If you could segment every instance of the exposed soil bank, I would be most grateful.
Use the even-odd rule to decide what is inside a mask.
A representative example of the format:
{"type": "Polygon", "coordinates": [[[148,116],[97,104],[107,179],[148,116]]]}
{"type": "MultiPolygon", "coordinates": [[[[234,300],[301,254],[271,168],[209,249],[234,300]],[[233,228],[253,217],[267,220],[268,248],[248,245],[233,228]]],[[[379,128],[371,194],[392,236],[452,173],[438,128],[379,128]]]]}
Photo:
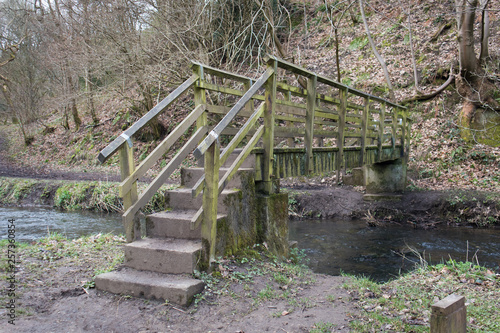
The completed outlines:
{"type": "Polygon", "coordinates": [[[354,189],[350,186],[342,186],[334,187],[315,185],[291,185],[284,189],[289,195],[291,218],[366,218],[368,223],[377,224],[386,222],[408,224],[418,228],[429,228],[439,223],[452,224],[472,224],[483,227],[500,224],[500,194],[474,191],[409,191],[401,194],[401,199],[377,201],[364,201],[363,193],[354,189]]]}

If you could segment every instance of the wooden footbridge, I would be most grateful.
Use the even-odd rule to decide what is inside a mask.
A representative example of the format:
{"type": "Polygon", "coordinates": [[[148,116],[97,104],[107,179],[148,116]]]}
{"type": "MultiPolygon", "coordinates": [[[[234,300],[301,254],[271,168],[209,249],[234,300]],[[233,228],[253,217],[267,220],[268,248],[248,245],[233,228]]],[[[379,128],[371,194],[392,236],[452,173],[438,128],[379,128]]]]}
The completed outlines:
{"type": "Polygon", "coordinates": [[[396,160],[405,162],[409,147],[410,122],[406,108],[381,98],[357,90],[277,58],[267,56],[265,72],[256,80],[240,75],[216,69],[196,62],[192,63],[193,75],[183,83],[148,113],[102,150],[98,158],[103,163],[114,154],[119,152],[122,180],[119,189],[124,201],[123,221],[128,243],[125,250],[125,266],[122,270],[101,275],[96,278],[96,284],[99,289],[145,297],[167,298],[176,303],[185,304],[203,287],[201,282],[181,274],[190,274],[195,269],[207,269],[215,255],[227,253],[248,245],[265,241],[278,252],[287,252],[286,231],[287,198],[279,194],[278,180],[282,178],[328,173],[336,170],[338,177],[341,170],[396,160]],[[181,96],[193,91],[193,109],[175,129],[136,167],[134,162],[132,137],[152,120],[163,112],[181,96]],[[191,153],[202,162],[199,168],[182,169],[181,188],[164,193],[171,210],[149,216],[146,220],[146,238],[141,239],[138,214],[170,176],[191,153]],[[192,135],[141,194],[137,193],[137,181],[190,130],[192,135]],[[292,85],[299,78],[305,87],[292,85]]]}

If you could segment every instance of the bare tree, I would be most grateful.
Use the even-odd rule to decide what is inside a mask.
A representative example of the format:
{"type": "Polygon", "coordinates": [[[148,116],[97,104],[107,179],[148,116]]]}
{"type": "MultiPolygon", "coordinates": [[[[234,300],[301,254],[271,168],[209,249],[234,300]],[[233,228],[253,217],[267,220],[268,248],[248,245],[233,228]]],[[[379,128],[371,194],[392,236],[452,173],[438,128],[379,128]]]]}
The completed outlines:
{"type": "Polygon", "coordinates": [[[394,100],[394,90],[390,78],[387,67],[385,61],[382,57],[377,50],[374,42],[371,36],[370,29],[369,29],[366,17],[364,10],[364,0],[359,0],[360,11],[361,13],[367,36],[373,52],[375,56],[380,64],[384,73],[385,79],[387,83],[389,91],[389,97],[394,100]]]}

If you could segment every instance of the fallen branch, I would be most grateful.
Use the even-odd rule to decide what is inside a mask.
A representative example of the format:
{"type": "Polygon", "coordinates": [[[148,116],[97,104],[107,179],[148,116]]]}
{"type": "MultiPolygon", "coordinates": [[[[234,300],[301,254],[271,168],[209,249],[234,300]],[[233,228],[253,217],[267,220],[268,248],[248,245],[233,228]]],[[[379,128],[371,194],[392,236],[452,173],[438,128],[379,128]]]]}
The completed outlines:
{"type": "Polygon", "coordinates": [[[431,37],[429,41],[432,42],[436,42],[441,34],[442,34],[444,30],[450,29],[452,25],[451,23],[442,23],[438,28],[438,29],[435,34],[431,37]]]}

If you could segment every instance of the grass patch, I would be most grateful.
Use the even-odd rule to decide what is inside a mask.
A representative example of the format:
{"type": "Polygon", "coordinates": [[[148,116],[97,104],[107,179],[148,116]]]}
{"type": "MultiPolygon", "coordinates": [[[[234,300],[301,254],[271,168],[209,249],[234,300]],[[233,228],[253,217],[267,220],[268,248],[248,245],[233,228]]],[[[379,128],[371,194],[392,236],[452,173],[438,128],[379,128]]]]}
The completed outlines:
{"type": "Polygon", "coordinates": [[[351,328],[356,331],[384,331],[415,332],[429,332],[430,310],[432,304],[452,294],[466,296],[468,325],[468,331],[475,332],[496,332],[500,331],[498,300],[500,296],[500,275],[471,262],[459,262],[451,260],[442,264],[418,268],[414,271],[387,283],[379,284],[362,277],[354,277],[344,287],[349,290],[352,299],[360,304],[361,314],[351,324],[351,328]]]}
{"type": "Polygon", "coordinates": [[[248,302],[252,308],[258,307],[261,303],[277,299],[287,301],[290,306],[286,313],[291,313],[297,308],[304,308],[303,302],[298,302],[296,296],[299,289],[314,282],[313,274],[303,262],[303,255],[296,253],[289,259],[281,260],[267,250],[265,246],[257,245],[253,247],[241,250],[237,255],[218,259],[215,265],[215,270],[209,274],[202,272],[195,272],[195,277],[204,281],[206,285],[205,292],[195,296],[194,307],[193,311],[196,311],[197,305],[202,301],[214,304],[218,301],[219,297],[229,296],[235,298],[241,298],[241,302],[248,302]]]}
{"type": "MultiPolygon", "coordinates": [[[[28,204],[35,204],[44,203],[63,210],[89,210],[103,212],[123,212],[123,203],[118,191],[118,183],[94,181],[80,182],[32,180],[28,180],[19,178],[0,178],[0,204],[18,205],[25,202],[24,198],[29,197],[28,204]]],[[[175,188],[178,185],[163,185],[151,199],[143,208],[143,212],[147,214],[167,209],[164,195],[165,191],[175,188]]],[[[138,193],[144,191],[148,184],[139,183],[138,188],[138,193]]]]}
{"type": "MultiPolygon", "coordinates": [[[[69,289],[76,288],[93,289],[95,276],[101,273],[113,270],[118,265],[124,261],[124,255],[121,247],[125,241],[124,237],[110,234],[98,234],[70,240],[57,233],[52,233],[45,237],[33,243],[16,243],[16,260],[18,269],[16,276],[17,282],[16,293],[19,297],[26,291],[44,292],[52,286],[59,286],[63,285],[69,289]]],[[[7,260],[8,241],[2,240],[0,244],[1,257],[0,262],[0,278],[5,279],[7,260]]],[[[35,312],[30,309],[21,307],[17,314],[29,314],[35,312]]],[[[7,293],[1,293],[0,302],[5,302],[7,298],[7,293]]]]}

